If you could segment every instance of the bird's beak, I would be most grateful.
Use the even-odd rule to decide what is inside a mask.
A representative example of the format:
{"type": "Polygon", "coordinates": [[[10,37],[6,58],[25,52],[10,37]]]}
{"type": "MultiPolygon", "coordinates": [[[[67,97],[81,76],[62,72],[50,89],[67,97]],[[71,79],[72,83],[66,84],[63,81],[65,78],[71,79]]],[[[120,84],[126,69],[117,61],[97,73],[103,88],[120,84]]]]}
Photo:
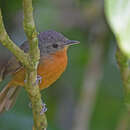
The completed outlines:
{"type": "Polygon", "coordinates": [[[65,43],[66,47],[67,46],[75,44],[79,44],[80,42],[79,41],[71,40],[67,40],[65,43]]]}

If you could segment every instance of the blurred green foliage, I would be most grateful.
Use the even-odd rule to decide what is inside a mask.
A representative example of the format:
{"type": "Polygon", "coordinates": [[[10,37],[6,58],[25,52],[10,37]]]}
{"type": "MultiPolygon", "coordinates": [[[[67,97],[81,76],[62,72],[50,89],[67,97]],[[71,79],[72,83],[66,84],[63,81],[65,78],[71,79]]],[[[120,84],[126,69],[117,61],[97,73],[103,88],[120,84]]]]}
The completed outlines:
{"type": "Polygon", "coordinates": [[[105,3],[105,7],[107,19],[110,25],[112,30],[114,33],[116,37],[120,48],[123,52],[125,54],[129,57],[130,57],[130,37],[129,39],[130,29],[130,1],[128,0],[124,0],[126,1],[122,0],[118,1],[119,0],[106,0],[105,3]]]}
{"type": "MultiPolygon", "coordinates": [[[[91,10],[96,12],[86,14],[88,7],[94,8],[96,4],[96,0],[83,0],[77,1],[85,6],[77,6],[76,1],[69,0],[65,1],[56,0],[52,1],[46,0],[34,0],[35,18],[37,29],[38,31],[42,31],[52,29],[59,31],[65,34],[68,38],[81,41],[80,45],[73,46],[69,48],[68,53],[69,60],[67,69],[57,82],[47,89],[42,92],[44,101],[47,104],[48,110],[46,113],[48,120],[48,130],[71,130],[73,124],[73,120],[74,110],[78,101],[80,96],[80,92],[83,86],[84,77],[85,71],[90,60],[90,52],[91,54],[90,46],[97,37],[102,41],[103,41],[102,45],[104,50],[103,63],[102,67],[103,77],[100,84],[98,92],[96,96],[96,100],[95,107],[93,112],[90,126],[90,130],[115,130],[119,122],[119,119],[124,108],[123,99],[123,92],[121,79],[120,75],[115,59],[115,40],[112,35],[107,26],[103,14],[103,6],[101,9],[102,13],[101,16],[95,17],[96,13],[99,13],[99,11],[91,10]],[[100,32],[101,27],[109,30],[102,32],[98,36],[93,35],[92,30],[94,29],[93,33],[100,32]],[[98,22],[101,23],[98,29],[98,22]],[[92,21],[92,17],[94,21],[90,22],[90,18],[92,21]],[[77,19],[79,20],[77,23],[77,19]],[[63,20],[61,19],[66,18],[63,20]]],[[[15,107],[10,111],[1,115],[0,116],[0,130],[31,130],[33,122],[31,110],[28,106],[29,101],[27,96],[23,88],[21,92],[16,103],[15,107]]],[[[5,24],[9,34],[16,43],[21,44],[25,40],[25,36],[22,27],[22,0],[0,0],[0,6],[3,12],[5,24]]],[[[0,48],[0,58],[6,49],[4,50],[0,48]]]]}

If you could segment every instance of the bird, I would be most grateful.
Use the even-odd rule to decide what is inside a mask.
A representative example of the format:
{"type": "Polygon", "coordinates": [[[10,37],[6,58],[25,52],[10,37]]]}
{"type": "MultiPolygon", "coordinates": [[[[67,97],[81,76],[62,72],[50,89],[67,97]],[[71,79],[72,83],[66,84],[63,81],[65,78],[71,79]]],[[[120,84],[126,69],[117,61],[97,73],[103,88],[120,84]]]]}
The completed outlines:
{"type": "MultiPolygon", "coordinates": [[[[40,58],[37,71],[38,77],[37,79],[40,79],[39,85],[39,89],[43,91],[46,87],[47,88],[57,80],[65,70],[67,65],[67,58],[68,60],[67,51],[69,46],[71,45],[81,43],[78,41],[74,40],[70,40],[67,38],[62,34],[53,30],[47,30],[49,31],[41,32],[39,33],[37,37],[38,37],[38,44],[40,51],[40,58]]],[[[2,79],[4,79],[7,77],[5,76],[11,75],[11,79],[9,82],[3,89],[0,93],[0,113],[2,113],[5,111],[7,111],[15,104],[17,96],[19,92],[21,87],[19,86],[24,86],[25,82],[25,77],[26,71],[24,67],[16,58],[15,56],[11,56],[7,63],[4,65],[0,71],[1,76],[2,74],[2,79]]],[[[26,53],[28,53],[29,49],[29,46],[28,41],[26,41],[19,47],[26,53]]]]}

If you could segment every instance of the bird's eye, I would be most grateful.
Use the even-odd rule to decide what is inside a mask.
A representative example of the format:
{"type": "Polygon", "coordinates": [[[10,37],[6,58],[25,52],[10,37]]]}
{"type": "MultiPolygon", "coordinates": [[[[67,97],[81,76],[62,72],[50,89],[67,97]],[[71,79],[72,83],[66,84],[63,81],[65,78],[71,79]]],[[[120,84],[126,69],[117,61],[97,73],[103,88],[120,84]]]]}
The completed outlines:
{"type": "Polygon", "coordinates": [[[58,44],[53,44],[53,46],[52,44],[53,48],[58,48],[58,44]]]}

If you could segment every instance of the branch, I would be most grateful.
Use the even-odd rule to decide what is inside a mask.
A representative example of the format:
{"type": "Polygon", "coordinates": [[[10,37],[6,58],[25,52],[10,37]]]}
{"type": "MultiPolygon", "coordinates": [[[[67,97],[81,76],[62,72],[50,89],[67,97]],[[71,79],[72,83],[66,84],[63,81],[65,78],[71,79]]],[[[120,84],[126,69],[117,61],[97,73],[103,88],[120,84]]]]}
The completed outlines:
{"type": "Polygon", "coordinates": [[[24,18],[24,30],[27,36],[30,46],[29,55],[31,59],[31,64],[34,68],[34,70],[33,71],[27,70],[26,77],[27,83],[26,81],[25,87],[26,91],[27,91],[30,98],[32,104],[32,108],[34,120],[34,125],[36,130],[43,130],[44,127],[46,130],[47,125],[47,121],[46,118],[45,113],[40,114],[42,113],[41,112],[43,105],[40,92],[39,87],[36,83],[37,75],[37,69],[40,57],[40,52],[38,46],[38,41],[37,34],[34,21],[33,19],[33,15],[32,0],[23,0],[24,18]]]}
{"type": "MultiPolygon", "coordinates": [[[[29,53],[34,63],[36,63],[35,65],[38,65],[39,58],[40,56],[40,52],[38,46],[38,41],[37,34],[34,21],[33,18],[33,11],[32,4],[32,0],[23,0],[24,17],[24,30],[28,38],[28,40],[30,44],[30,49],[29,53]]],[[[36,67],[38,66],[34,66],[36,67]]]]}

